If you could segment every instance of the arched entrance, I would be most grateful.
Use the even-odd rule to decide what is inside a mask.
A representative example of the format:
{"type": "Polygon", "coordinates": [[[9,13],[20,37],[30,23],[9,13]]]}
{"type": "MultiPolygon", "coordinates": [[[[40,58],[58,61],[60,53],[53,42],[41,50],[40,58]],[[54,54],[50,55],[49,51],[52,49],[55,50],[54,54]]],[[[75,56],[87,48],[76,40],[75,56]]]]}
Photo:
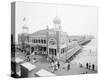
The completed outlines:
{"type": "Polygon", "coordinates": [[[52,55],[56,56],[57,54],[57,53],[56,49],[50,48],[49,49],[49,54],[52,55]]]}
{"type": "Polygon", "coordinates": [[[50,38],[48,42],[48,53],[49,57],[53,57],[57,56],[57,43],[55,38],[50,38]]]}

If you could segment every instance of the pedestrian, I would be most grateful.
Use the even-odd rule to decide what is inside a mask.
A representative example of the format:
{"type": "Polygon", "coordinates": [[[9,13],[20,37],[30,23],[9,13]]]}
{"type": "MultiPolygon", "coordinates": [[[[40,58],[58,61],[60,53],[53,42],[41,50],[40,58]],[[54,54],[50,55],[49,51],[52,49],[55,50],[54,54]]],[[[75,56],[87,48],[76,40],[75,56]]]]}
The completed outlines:
{"type": "Polygon", "coordinates": [[[68,63],[64,63],[66,64],[64,65],[66,70],[68,70],[68,63]]]}
{"type": "Polygon", "coordinates": [[[92,63],[92,69],[94,72],[95,67],[94,63],[93,65],[92,63]]]}
{"type": "Polygon", "coordinates": [[[90,64],[86,63],[86,67],[88,70],[88,65],[90,64]]]}
{"type": "Polygon", "coordinates": [[[59,62],[55,61],[55,70],[59,69],[58,68],[58,63],[59,62]]]}
{"type": "Polygon", "coordinates": [[[51,63],[52,71],[54,74],[55,68],[54,62],[51,63]]]}
{"type": "Polygon", "coordinates": [[[60,64],[58,60],[58,65],[57,63],[58,66],[58,70],[60,68],[60,64]]]}
{"type": "Polygon", "coordinates": [[[86,70],[86,75],[88,73],[86,70]]]}
{"type": "Polygon", "coordinates": [[[82,66],[84,65],[80,64],[80,68],[84,67],[82,66]]]}
{"type": "Polygon", "coordinates": [[[52,69],[52,73],[54,73],[55,69],[53,65],[52,69]]]}
{"type": "Polygon", "coordinates": [[[88,68],[91,69],[91,65],[89,64],[88,68]]]}
{"type": "Polygon", "coordinates": [[[29,63],[30,59],[30,56],[27,56],[27,60],[29,63]]]}
{"type": "Polygon", "coordinates": [[[70,68],[70,64],[68,64],[67,69],[69,72],[70,68]]]}
{"type": "Polygon", "coordinates": [[[52,59],[53,64],[54,62],[54,60],[52,59]]]}

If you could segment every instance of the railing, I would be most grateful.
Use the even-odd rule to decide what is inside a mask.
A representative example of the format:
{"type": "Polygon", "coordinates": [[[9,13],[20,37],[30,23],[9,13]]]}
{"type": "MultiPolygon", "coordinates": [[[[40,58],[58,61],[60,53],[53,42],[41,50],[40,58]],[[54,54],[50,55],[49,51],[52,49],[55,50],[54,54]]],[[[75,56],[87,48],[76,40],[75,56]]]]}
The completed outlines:
{"type": "Polygon", "coordinates": [[[77,47],[73,48],[73,50],[68,51],[66,55],[66,59],[68,59],[72,56],[79,50],[82,48],[79,46],[75,46],[77,47]]]}
{"type": "Polygon", "coordinates": [[[84,40],[77,42],[81,45],[91,40],[92,39],[84,39],[84,40]]]}
{"type": "Polygon", "coordinates": [[[60,60],[65,61],[71,58],[72,56],[76,54],[76,52],[80,50],[82,48],[78,45],[75,46],[66,52],[66,54],[62,57],[60,57],[60,60]]]}

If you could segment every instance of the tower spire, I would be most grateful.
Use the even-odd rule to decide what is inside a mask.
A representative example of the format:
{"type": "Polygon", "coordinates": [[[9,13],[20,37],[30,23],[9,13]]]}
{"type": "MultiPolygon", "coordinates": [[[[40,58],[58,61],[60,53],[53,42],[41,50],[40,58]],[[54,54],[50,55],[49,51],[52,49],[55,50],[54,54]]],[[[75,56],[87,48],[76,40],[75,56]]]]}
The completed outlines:
{"type": "Polygon", "coordinates": [[[56,5],[56,16],[53,21],[55,28],[56,29],[61,30],[61,21],[59,17],[58,16],[58,7],[56,5]]]}
{"type": "Polygon", "coordinates": [[[57,11],[57,5],[56,8],[56,18],[58,16],[57,11]]]}

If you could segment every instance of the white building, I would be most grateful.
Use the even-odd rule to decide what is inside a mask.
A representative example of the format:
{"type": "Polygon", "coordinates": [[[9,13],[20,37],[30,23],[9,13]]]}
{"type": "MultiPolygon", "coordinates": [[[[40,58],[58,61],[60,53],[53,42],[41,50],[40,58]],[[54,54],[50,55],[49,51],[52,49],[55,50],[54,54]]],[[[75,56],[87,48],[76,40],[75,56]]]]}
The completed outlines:
{"type": "MultiPolygon", "coordinates": [[[[64,61],[66,61],[67,58],[66,58],[68,53],[66,52],[70,49],[74,48],[76,47],[73,47],[77,45],[79,48],[79,44],[78,46],[77,42],[70,42],[69,38],[67,34],[67,33],[62,31],[61,22],[61,20],[56,16],[53,21],[54,27],[53,29],[49,29],[47,25],[47,28],[43,30],[40,30],[31,34],[24,33],[18,36],[18,42],[20,43],[24,42],[29,45],[31,46],[32,53],[33,51],[37,51],[43,54],[45,54],[49,56],[49,57],[53,57],[58,59],[62,58],[65,59],[64,61]]],[[[68,55],[68,59],[69,58],[75,53],[71,53],[71,55],[68,55]]]]}

